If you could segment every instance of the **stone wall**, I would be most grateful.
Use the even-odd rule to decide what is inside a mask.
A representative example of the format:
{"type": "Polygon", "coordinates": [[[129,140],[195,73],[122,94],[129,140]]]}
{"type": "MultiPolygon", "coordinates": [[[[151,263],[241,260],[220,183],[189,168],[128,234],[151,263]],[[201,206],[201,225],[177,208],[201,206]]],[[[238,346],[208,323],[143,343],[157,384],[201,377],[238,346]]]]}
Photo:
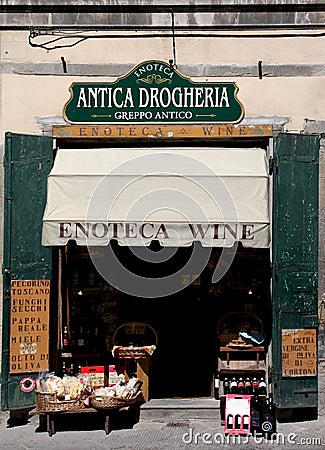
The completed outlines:
{"type": "Polygon", "coordinates": [[[307,2],[303,0],[289,1],[285,2],[278,0],[230,0],[226,1],[218,0],[175,1],[165,0],[157,0],[153,1],[145,0],[113,0],[81,1],[73,2],[66,0],[54,2],[50,0],[31,0],[27,1],[13,0],[2,0],[1,3],[3,11],[0,15],[0,26],[11,26],[24,28],[33,26],[46,27],[62,27],[69,26],[94,28],[106,27],[119,29],[129,27],[144,28],[166,27],[171,30],[171,6],[174,14],[174,24],[176,28],[185,27],[212,27],[216,28],[249,26],[273,25],[277,27],[303,25],[307,26],[318,25],[324,23],[324,6],[322,0],[311,0],[307,2]]]}
{"type": "MultiPolygon", "coordinates": [[[[112,81],[115,77],[123,75],[136,64],[147,59],[173,59],[172,20],[170,5],[174,4],[175,46],[178,68],[185,75],[204,81],[222,78],[237,82],[240,88],[239,95],[246,108],[246,123],[270,123],[290,131],[304,131],[308,133],[325,133],[324,109],[325,99],[324,81],[325,71],[325,52],[324,39],[321,35],[325,21],[325,6],[323,0],[283,2],[279,0],[179,1],[112,0],[78,1],[72,5],[71,1],[1,0],[0,23],[0,116],[0,159],[3,155],[3,137],[5,131],[42,134],[49,131],[51,124],[62,124],[62,108],[69,95],[68,90],[72,81],[99,80],[112,81]],[[39,46],[57,37],[63,38],[63,29],[71,27],[78,31],[87,29],[88,38],[73,47],[76,38],[62,39],[53,45],[66,45],[49,51],[39,46]],[[34,37],[29,44],[29,30],[35,27],[34,37]],[[59,35],[50,34],[56,29],[59,35]],[[260,73],[258,61],[262,61],[260,73]],[[62,57],[66,64],[65,72],[62,57]],[[286,36],[278,37],[283,32],[286,36]]],[[[320,194],[319,299],[320,323],[319,345],[320,356],[325,357],[325,144],[323,140],[320,155],[320,194]]],[[[3,221],[3,165],[0,166],[0,216],[3,221]]],[[[3,255],[3,225],[1,221],[0,228],[0,262],[3,255]]],[[[2,300],[2,276],[0,275],[0,296],[2,300]]]]}

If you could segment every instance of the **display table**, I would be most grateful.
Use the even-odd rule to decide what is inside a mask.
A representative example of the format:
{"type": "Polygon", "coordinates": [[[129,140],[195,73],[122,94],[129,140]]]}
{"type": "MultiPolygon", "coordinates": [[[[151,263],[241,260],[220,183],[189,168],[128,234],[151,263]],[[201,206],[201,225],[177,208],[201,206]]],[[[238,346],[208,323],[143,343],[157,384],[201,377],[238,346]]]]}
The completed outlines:
{"type": "Polygon", "coordinates": [[[110,424],[110,420],[113,415],[117,415],[120,411],[124,411],[129,409],[131,407],[128,407],[117,409],[98,410],[94,408],[88,407],[86,408],[78,409],[74,410],[53,412],[43,412],[35,411],[39,416],[45,418],[46,424],[46,430],[49,436],[53,436],[56,432],[55,422],[58,415],[77,414],[88,414],[90,413],[99,415],[99,420],[104,419],[104,428],[106,435],[111,431],[110,424]]]}

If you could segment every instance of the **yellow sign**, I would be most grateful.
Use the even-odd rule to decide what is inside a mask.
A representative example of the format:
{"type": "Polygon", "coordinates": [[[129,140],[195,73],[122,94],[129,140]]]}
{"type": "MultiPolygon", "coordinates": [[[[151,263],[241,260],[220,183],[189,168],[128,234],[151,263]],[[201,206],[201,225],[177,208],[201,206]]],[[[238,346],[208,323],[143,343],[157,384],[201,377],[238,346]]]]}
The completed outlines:
{"type": "Polygon", "coordinates": [[[53,137],[68,139],[66,138],[94,139],[98,138],[119,139],[140,139],[178,139],[199,138],[208,139],[223,138],[272,137],[272,126],[268,125],[231,125],[227,126],[223,125],[156,125],[149,124],[139,125],[107,125],[94,125],[96,126],[87,125],[81,126],[77,125],[65,126],[53,126],[53,137]]]}
{"type": "Polygon", "coordinates": [[[41,370],[48,370],[49,336],[49,312],[50,280],[12,280],[11,285],[11,307],[10,330],[10,373],[18,373],[37,372],[41,370]]]}
{"type": "Polygon", "coordinates": [[[294,377],[317,376],[317,344],[316,329],[287,329],[282,331],[282,377],[294,377]]]}

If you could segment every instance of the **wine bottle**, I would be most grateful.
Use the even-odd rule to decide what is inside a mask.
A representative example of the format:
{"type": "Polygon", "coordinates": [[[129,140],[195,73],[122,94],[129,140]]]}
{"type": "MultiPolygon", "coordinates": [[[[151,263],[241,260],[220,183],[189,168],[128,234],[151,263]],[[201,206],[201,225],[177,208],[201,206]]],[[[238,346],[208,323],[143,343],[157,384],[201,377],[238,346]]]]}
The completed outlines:
{"type": "Polygon", "coordinates": [[[216,374],[214,381],[214,395],[215,399],[219,399],[219,378],[216,374]]]}
{"type": "Polygon", "coordinates": [[[261,378],[258,385],[258,391],[260,395],[266,395],[267,392],[266,383],[264,379],[265,378],[261,378]]]}
{"type": "Polygon", "coordinates": [[[238,390],[238,391],[240,394],[244,394],[245,384],[242,378],[240,377],[238,381],[238,386],[237,384],[238,390]]]}
{"type": "Polygon", "coordinates": [[[254,394],[251,403],[251,431],[253,435],[260,432],[261,428],[261,406],[259,397],[257,391],[254,391],[254,394]]]}
{"type": "Polygon", "coordinates": [[[77,287],[79,283],[79,275],[77,271],[74,271],[73,276],[73,287],[77,287]]]}
{"type": "Polygon", "coordinates": [[[63,348],[66,349],[69,347],[69,339],[67,326],[64,326],[63,335],[63,348]]]}
{"type": "Polygon", "coordinates": [[[265,405],[263,418],[262,429],[264,436],[269,440],[275,437],[276,433],[276,409],[274,404],[273,403],[273,397],[271,393],[269,395],[269,399],[267,400],[265,405]]]}
{"type": "Polygon", "coordinates": [[[93,270],[90,270],[89,275],[88,282],[89,286],[95,286],[96,282],[96,278],[95,274],[93,270]]]}
{"type": "Polygon", "coordinates": [[[96,325],[94,329],[93,346],[93,350],[96,351],[98,347],[99,337],[98,328],[96,325]]]}
{"type": "Polygon", "coordinates": [[[76,332],[74,328],[70,329],[71,332],[70,345],[72,349],[76,346],[77,342],[76,337],[76,332]]]}
{"type": "Polygon", "coordinates": [[[87,327],[85,337],[85,346],[87,350],[91,350],[92,344],[91,332],[89,328],[90,327],[87,327]]]}
{"type": "Polygon", "coordinates": [[[224,395],[229,394],[230,392],[230,384],[228,378],[225,378],[223,382],[223,391],[224,395]]]}
{"type": "Polygon", "coordinates": [[[241,427],[241,422],[242,418],[241,415],[237,414],[236,413],[235,420],[235,429],[239,430],[241,427]]]}
{"type": "Polygon", "coordinates": [[[237,378],[233,377],[231,382],[230,385],[230,392],[232,393],[236,393],[238,392],[238,388],[236,379],[237,378]]]}
{"type": "Polygon", "coordinates": [[[220,400],[220,412],[221,424],[224,425],[225,425],[225,415],[226,401],[226,397],[221,397],[220,400]]]}
{"type": "Polygon", "coordinates": [[[247,377],[245,381],[245,394],[250,395],[252,394],[253,390],[251,382],[249,378],[247,377]]]}
{"type": "Polygon", "coordinates": [[[83,329],[82,325],[80,325],[78,339],[77,344],[78,342],[78,347],[84,347],[85,343],[85,339],[83,331],[83,329]]]}
{"type": "Polygon", "coordinates": [[[66,364],[64,360],[62,363],[62,377],[68,375],[67,372],[66,368],[66,364]]]}
{"type": "Polygon", "coordinates": [[[244,415],[243,418],[243,430],[249,430],[249,417],[248,415],[244,415]]]}
{"type": "Polygon", "coordinates": [[[257,377],[254,377],[252,382],[252,386],[253,390],[254,393],[258,391],[258,384],[259,384],[257,379],[255,378],[257,377]]]}
{"type": "Polygon", "coordinates": [[[233,429],[233,415],[231,414],[229,414],[227,418],[227,429],[233,429]]]}

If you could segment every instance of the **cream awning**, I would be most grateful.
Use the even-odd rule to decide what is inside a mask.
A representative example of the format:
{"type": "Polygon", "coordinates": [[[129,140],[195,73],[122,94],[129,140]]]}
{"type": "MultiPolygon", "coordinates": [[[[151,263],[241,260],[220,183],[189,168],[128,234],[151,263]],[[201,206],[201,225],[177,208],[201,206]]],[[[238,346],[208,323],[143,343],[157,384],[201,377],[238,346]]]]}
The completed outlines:
{"type": "Polygon", "coordinates": [[[48,178],[47,202],[44,214],[42,244],[46,246],[66,245],[69,240],[75,240],[78,245],[107,245],[111,239],[116,239],[121,245],[138,246],[148,245],[154,239],[166,246],[189,246],[194,241],[200,241],[203,246],[231,247],[235,241],[240,241],[244,246],[260,248],[269,246],[269,208],[268,203],[269,181],[265,150],[258,148],[127,148],[58,149],[53,168],[48,178]]]}

